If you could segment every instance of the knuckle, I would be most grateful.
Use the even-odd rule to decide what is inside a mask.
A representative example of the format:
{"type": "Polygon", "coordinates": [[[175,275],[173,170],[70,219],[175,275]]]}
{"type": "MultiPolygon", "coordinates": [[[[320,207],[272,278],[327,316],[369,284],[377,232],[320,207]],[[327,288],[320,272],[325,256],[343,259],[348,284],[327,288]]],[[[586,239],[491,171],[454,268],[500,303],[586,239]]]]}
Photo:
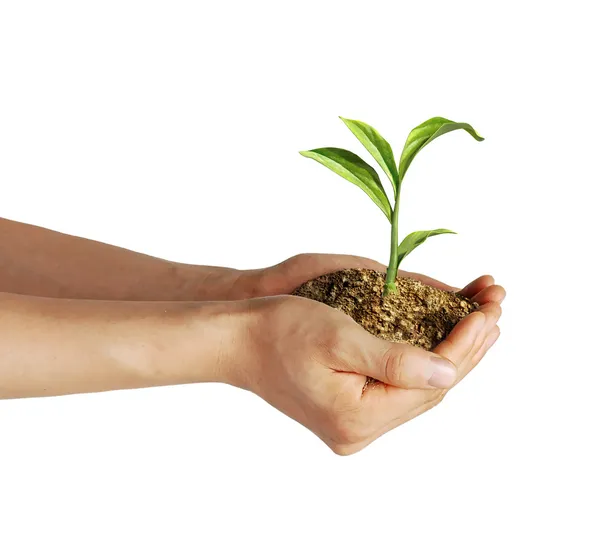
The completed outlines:
{"type": "Polygon", "coordinates": [[[334,326],[323,330],[321,333],[319,342],[318,342],[320,350],[328,362],[340,362],[347,359],[347,351],[345,339],[342,328],[338,327],[334,326]]]}
{"type": "Polygon", "coordinates": [[[354,454],[361,450],[363,446],[352,445],[336,444],[330,444],[330,448],[336,455],[341,456],[349,456],[354,454]]]}
{"type": "Polygon", "coordinates": [[[361,408],[354,406],[354,408],[344,411],[332,412],[329,421],[329,435],[331,440],[332,446],[345,447],[358,444],[368,438],[371,432],[364,418],[361,408]]]}
{"type": "Polygon", "coordinates": [[[387,383],[392,384],[399,382],[401,375],[404,356],[404,351],[395,346],[390,346],[384,353],[382,359],[383,375],[387,383]]]}
{"type": "Polygon", "coordinates": [[[296,267],[306,263],[310,259],[310,254],[306,253],[303,253],[292,256],[283,263],[288,269],[293,269],[296,267]]]}
{"type": "Polygon", "coordinates": [[[353,388],[346,386],[347,387],[342,387],[335,393],[331,402],[329,411],[332,413],[332,416],[360,416],[362,407],[357,397],[356,392],[353,388]]]}
{"type": "Polygon", "coordinates": [[[297,254],[291,258],[293,259],[291,260],[298,261],[303,261],[313,256],[312,255],[312,254],[304,252],[304,253],[297,254]]]}
{"type": "Polygon", "coordinates": [[[331,437],[333,442],[338,445],[347,446],[356,444],[366,439],[369,435],[365,428],[361,425],[344,421],[345,422],[339,422],[332,427],[332,433],[331,437]]]}

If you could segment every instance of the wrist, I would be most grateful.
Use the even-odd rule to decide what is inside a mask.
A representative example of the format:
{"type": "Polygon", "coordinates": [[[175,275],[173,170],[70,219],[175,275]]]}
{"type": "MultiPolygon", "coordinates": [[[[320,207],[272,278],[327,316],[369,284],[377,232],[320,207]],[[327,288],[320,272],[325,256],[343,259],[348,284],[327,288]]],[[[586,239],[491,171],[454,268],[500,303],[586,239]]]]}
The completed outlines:
{"type": "Polygon", "coordinates": [[[268,277],[264,274],[267,269],[240,270],[220,267],[194,267],[194,271],[186,274],[194,280],[196,300],[203,301],[224,301],[245,300],[270,295],[271,291],[268,286],[268,277]]]}
{"type": "Polygon", "coordinates": [[[244,291],[245,272],[239,270],[222,267],[217,267],[183,264],[176,263],[172,267],[171,272],[175,280],[176,288],[176,300],[199,301],[220,301],[242,299],[239,295],[244,291]]]}
{"type": "Polygon", "coordinates": [[[272,267],[268,268],[241,271],[237,271],[236,278],[232,286],[231,295],[231,299],[244,300],[289,294],[289,281],[283,272],[278,271],[272,267]]]}
{"type": "Polygon", "coordinates": [[[184,318],[181,324],[171,330],[167,327],[165,331],[165,343],[171,338],[176,345],[176,351],[164,361],[166,374],[171,374],[173,383],[182,383],[219,382],[245,388],[249,347],[248,339],[251,317],[248,303],[244,301],[185,303],[184,318]]]}

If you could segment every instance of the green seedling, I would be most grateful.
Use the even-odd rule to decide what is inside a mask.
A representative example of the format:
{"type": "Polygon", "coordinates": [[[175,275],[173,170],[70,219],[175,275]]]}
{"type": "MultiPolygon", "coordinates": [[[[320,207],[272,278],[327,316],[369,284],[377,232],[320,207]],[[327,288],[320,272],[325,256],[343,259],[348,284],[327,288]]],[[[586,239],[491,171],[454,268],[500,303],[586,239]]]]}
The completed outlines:
{"type": "Polygon", "coordinates": [[[300,152],[303,156],[316,160],[342,177],[361,188],[383,212],[391,224],[391,246],[390,259],[385,282],[384,295],[397,292],[395,280],[400,263],[409,254],[431,236],[455,232],[445,229],[417,231],[406,236],[402,242],[398,245],[398,225],[401,187],[406,173],[415,156],[427,145],[440,136],[455,130],[464,130],[478,141],[484,140],[470,124],[456,122],[440,117],[431,118],[412,130],[408,136],[397,166],[390,144],[373,128],[365,123],[340,117],[346,125],[370,153],[390,180],[393,189],[394,201],[393,208],[390,202],[376,170],[354,153],[340,148],[322,148],[300,152]]]}

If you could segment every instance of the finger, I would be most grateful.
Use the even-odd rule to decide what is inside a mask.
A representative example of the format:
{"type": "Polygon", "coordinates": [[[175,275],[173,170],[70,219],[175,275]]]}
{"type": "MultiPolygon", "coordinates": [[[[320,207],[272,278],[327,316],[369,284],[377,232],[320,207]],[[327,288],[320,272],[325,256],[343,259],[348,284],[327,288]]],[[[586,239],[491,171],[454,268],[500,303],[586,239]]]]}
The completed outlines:
{"type": "Polygon", "coordinates": [[[441,342],[433,351],[437,354],[452,362],[458,368],[474,349],[483,332],[487,321],[487,317],[489,310],[484,306],[463,319],[455,326],[446,339],[441,342]]]}
{"type": "Polygon", "coordinates": [[[367,375],[394,387],[405,389],[448,389],[456,382],[458,370],[453,363],[440,356],[417,347],[402,343],[387,343],[387,347],[380,356],[371,357],[369,367],[365,368],[367,375]]]}
{"type": "MultiPolygon", "coordinates": [[[[368,390],[364,397],[365,404],[373,414],[372,418],[379,420],[378,427],[365,439],[360,442],[350,444],[341,451],[345,456],[354,453],[364,448],[381,436],[397,427],[422,414],[440,403],[447,391],[443,390],[406,390],[393,387],[377,386],[368,390]]],[[[482,313],[485,317],[483,329],[475,336],[479,337],[483,331],[484,337],[472,358],[468,360],[465,373],[460,376],[461,381],[482,358],[499,337],[500,331],[495,322],[499,317],[501,313],[500,307],[493,304],[487,306],[482,313]]],[[[471,318],[468,322],[465,318],[461,323],[461,328],[471,329],[478,324],[470,323],[475,320],[471,318]]],[[[463,338],[464,344],[468,346],[468,341],[463,338]]],[[[481,317],[476,319],[481,325],[481,317]]],[[[473,344],[478,343],[477,338],[473,344]]]]}
{"type": "Polygon", "coordinates": [[[483,358],[489,350],[495,343],[500,335],[500,330],[497,325],[492,330],[486,338],[484,343],[480,349],[471,360],[469,363],[464,365],[460,370],[460,376],[457,382],[458,383],[464,379],[479,363],[483,358]]]}
{"type": "MultiPolygon", "coordinates": [[[[479,340],[482,342],[500,318],[502,314],[502,308],[500,304],[496,302],[492,301],[493,302],[488,302],[480,306],[476,311],[483,313],[486,319],[485,324],[480,333],[479,340]]],[[[480,343],[477,348],[482,344],[480,343]]]]}
{"type": "Polygon", "coordinates": [[[346,338],[349,342],[348,348],[340,351],[344,359],[337,359],[337,370],[356,373],[373,378],[385,384],[404,389],[427,389],[448,388],[452,386],[456,380],[458,371],[454,364],[442,357],[426,350],[403,343],[391,343],[368,334],[363,330],[353,330],[346,333],[346,338]]]}
{"type": "MultiPolygon", "coordinates": [[[[447,390],[420,391],[396,389],[398,388],[374,388],[365,399],[375,404],[375,412],[381,415],[388,414],[379,428],[374,431],[371,436],[363,441],[352,445],[354,450],[348,453],[353,453],[365,447],[384,434],[420,415],[439,404],[446,394],[447,390]],[[398,406],[402,406],[402,412],[398,414],[398,406]]],[[[497,340],[501,332],[497,325],[493,325],[477,353],[470,361],[465,374],[461,374],[459,381],[463,379],[480,361],[497,340]]]]}
{"type": "Polygon", "coordinates": [[[495,327],[501,315],[502,311],[500,305],[494,302],[491,302],[480,307],[479,311],[483,313],[486,317],[486,321],[484,326],[478,335],[471,351],[457,366],[460,375],[462,376],[467,372],[472,360],[480,351],[485,344],[487,338],[495,327]]]}
{"type": "MultiPolygon", "coordinates": [[[[428,410],[439,403],[446,394],[447,390],[408,390],[392,387],[386,387],[381,385],[369,388],[364,395],[365,408],[371,413],[370,417],[378,428],[374,430],[372,436],[361,444],[354,445],[361,449],[383,434],[428,410]]],[[[459,370],[459,383],[474,366],[473,362],[480,360],[499,335],[499,329],[495,323],[502,312],[496,304],[484,306],[480,314],[484,316],[483,326],[478,332],[472,347],[465,359],[466,361],[459,370]]],[[[477,324],[473,324],[474,319],[461,321],[461,328],[468,328],[477,330],[477,324]]],[[[464,346],[469,346],[469,341],[463,338],[464,346]]],[[[481,327],[481,316],[477,320],[481,327]]]]}
{"type": "Polygon", "coordinates": [[[483,275],[466,285],[463,289],[458,293],[469,298],[472,298],[479,293],[488,287],[494,285],[494,278],[490,275],[483,275]]]}
{"type": "Polygon", "coordinates": [[[491,302],[496,302],[500,304],[505,299],[506,295],[506,291],[502,286],[498,285],[491,285],[482,290],[474,296],[472,298],[473,301],[481,305],[491,302]]]}
{"type": "Polygon", "coordinates": [[[462,363],[458,365],[459,373],[462,371],[464,366],[468,366],[473,357],[477,354],[485,342],[488,336],[497,323],[502,313],[500,305],[494,302],[490,302],[480,307],[479,311],[485,315],[486,319],[485,324],[479,333],[470,353],[463,359],[462,363]]]}
{"type": "Polygon", "coordinates": [[[495,325],[492,330],[487,337],[482,347],[476,355],[472,359],[469,371],[480,362],[485,355],[498,339],[500,335],[500,331],[499,326],[495,325]]]}

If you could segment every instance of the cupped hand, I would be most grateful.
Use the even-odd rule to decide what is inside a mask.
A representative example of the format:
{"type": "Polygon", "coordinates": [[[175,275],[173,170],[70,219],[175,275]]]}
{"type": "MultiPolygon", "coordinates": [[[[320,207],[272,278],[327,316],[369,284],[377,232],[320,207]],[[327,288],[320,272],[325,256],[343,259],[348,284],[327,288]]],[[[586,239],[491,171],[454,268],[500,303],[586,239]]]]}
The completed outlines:
{"type": "MultiPolygon", "coordinates": [[[[284,261],[274,266],[259,270],[250,271],[244,280],[246,286],[251,286],[251,296],[259,297],[291,294],[294,290],[305,282],[325,274],[344,269],[357,268],[365,268],[385,272],[386,267],[379,262],[363,257],[347,255],[323,254],[300,254],[284,261]]],[[[493,276],[485,275],[480,277],[470,283],[462,289],[456,288],[422,274],[399,270],[399,275],[414,278],[426,284],[440,289],[459,293],[470,298],[481,305],[492,302],[501,303],[505,295],[504,288],[495,285],[493,276]]]]}
{"type": "Polygon", "coordinates": [[[503,297],[504,289],[490,283],[490,279],[480,278],[463,290],[483,303],[479,309],[462,320],[445,340],[432,353],[406,344],[386,342],[371,335],[343,313],[311,300],[292,296],[282,296],[252,299],[246,302],[250,309],[250,324],[243,363],[244,375],[236,385],[249,389],[286,414],[309,428],[337,454],[346,455],[359,451],[381,435],[434,407],[441,401],[449,389],[470,372],[500,335],[497,324],[501,311],[499,302],[503,297]],[[374,378],[380,382],[367,385],[367,377],[374,378]]]}

